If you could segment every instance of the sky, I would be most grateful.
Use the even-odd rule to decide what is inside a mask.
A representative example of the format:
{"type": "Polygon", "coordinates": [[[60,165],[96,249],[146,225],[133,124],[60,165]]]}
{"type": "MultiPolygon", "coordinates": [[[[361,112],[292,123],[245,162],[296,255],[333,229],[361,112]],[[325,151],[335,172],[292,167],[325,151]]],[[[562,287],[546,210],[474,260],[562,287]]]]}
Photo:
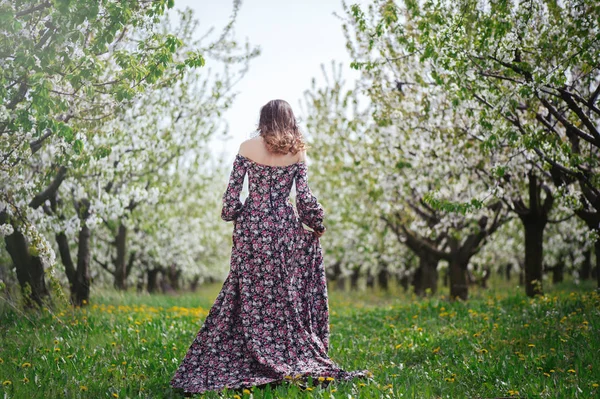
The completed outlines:
{"type": "MultiPolygon", "coordinates": [[[[317,78],[317,83],[325,84],[321,64],[325,64],[326,71],[330,71],[331,60],[342,63],[342,76],[349,82],[357,77],[359,73],[349,68],[351,61],[346,49],[346,42],[342,29],[342,21],[332,13],[343,16],[341,0],[304,0],[296,1],[274,0],[243,0],[234,27],[236,38],[241,41],[248,40],[251,45],[258,45],[262,53],[251,61],[249,71],[234,89],[238,94],[231,108],[223,115],[229,126],[229,140],[212,143],[217,156],[221,153],[227,160],[233,160],[241,142],[248,138],[256,128],[260,107],[272,99],[283,99],[290,103],[297,117],[302,118],[299,102],[305,90],[310,89],[312,78],[317,78]]],[[[175,0],[175,8],[191,7],[199,23],[199,32],[204,33],[210,26],[215,26],[215,32],[220,32],[229,20],[233,9],[233,1],[221,0],[175,0]]],[[[348,0],[349,5],[355,2],[348,0]]]]}

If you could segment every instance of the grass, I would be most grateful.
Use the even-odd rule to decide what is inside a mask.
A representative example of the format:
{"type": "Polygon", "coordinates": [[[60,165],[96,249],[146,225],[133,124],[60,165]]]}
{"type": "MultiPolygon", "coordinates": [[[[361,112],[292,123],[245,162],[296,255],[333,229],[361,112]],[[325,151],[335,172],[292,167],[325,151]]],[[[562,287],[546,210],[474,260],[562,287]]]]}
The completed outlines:
{"type": "MultiPolygon", "coordinates": [[[[310,392],[291,382],[272,389],[250,389],[244,392],[223,391],[224,397],[259,398],[351,398],[485,398],[508,397],[537,398],[600,398],[600,297],[591,284],[577,285],[567,283],[550,290],[546,296],[530,299],[524,296],[522,289],[505,287],[494,290],[475,290],[468,302],[449,302],[441,295],[423,301],[401,293],[394,288],[391,293],[375,292],[342,293],[330,289],[331,357],[347,370],[368,369],[374,373],[372,379],[332,384],[325,388],[314,387],[310,392]]],[[[40,314],[24,314],[4,305],[0,315],[0,381],[5,398],[180,398],[167,384],[191,343],[222,285],[201,286],[200,292],[177,295],[142,295],[105,290],[93,292],[88,308],[67,309],[54,314],[49,309],[40,314]]],[[[218,398],[219,394],[207,393],[201,397],[218,398]]]]}

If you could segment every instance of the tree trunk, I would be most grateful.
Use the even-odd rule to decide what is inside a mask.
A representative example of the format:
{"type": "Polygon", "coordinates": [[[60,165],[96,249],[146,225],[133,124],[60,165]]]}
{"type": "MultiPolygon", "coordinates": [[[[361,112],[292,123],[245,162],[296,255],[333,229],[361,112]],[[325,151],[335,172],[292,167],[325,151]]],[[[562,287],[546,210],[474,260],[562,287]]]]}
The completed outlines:
{"type": "Polygon", "coordinates": [[[401,275],[397,275],[397,280],[400,285],[403,289],[403,292],[407,293],[409,286],[409,278],[407,273],[405,272],[400,276],[401,275]]]}
{"type": "Polygon", "coordinates": [[[119,290],[127,290],[126,281],[127,277],[126,262],[125,260],[126,256],[126,243],[127,229],[125,225],[121,222],[119,225],[118,232],[116,239],[116,244],[117,254],[115,264],[114,283],[114,287],[119,290]]]}
{"type": "Polygon", "coordinates": [[[439,259],[426,252],[419,254],[419,266],[414,276],[413,281],[415,295],[424,296],[429,289],[431,294],[437,293],[437,281],[438,277],[437,266],[439,259]]]}
{"type": "Polygon", "coordinates": [[[375,279],[373,276],[370,269],[369,271],[368,269],[366,280],[366,287],[372,289],[374,288],[374,283],[375,279]]]}
{"type": "Polygon", "coordinates": [[[335,289],[340,291],[344,291],[345,287],[345,279],[342,275],[341,261],[337,261],[333,266],[326,269],[327,277],[328,281],[335,282],[335,289]]]}
{"type": "Polygon", "coordinates": [[[57,243],[61,260],[65,268],[66,275],[71,287],[71,293],[73,288],[72,286],[75,278],[75,267],[71,256],[68,239],[65,233],[61,231],[55,235],[55,239],[57,243]]]}
{"type": "Polygon", "coordinates": [[[600,239],[598,239],[595,243],[596,266],[597,289],[600,290],[600,239]]]}
{"type": "Polygon", "coordinates": [[[488,283],[487,285],[488,280],[491,276],[492,273],[490,268],[491,267],[487,266],[483,268],[483,272],[479,283],[482,288],[487,289],[488,287],[488,283]]]}
{"type": "Polygon", "coordinates": [[[591,275],[591,271],[592,267],[591,262],[591,250],[588,250],[584,252],[584,260],[581,266],[579,276],[582,281],[590,279],[591,275]]]}
{"type": "Polygon", "coordinates": [[[506,270],[505,274],[506,278],[506,281],[510,281],[511,279],[511,273],[513,266],[513,264],[511,263],[507,263],[506,266],[506,270]]]}
{"type": "Polygon", "coordinates": [[[543,294],[542,278],[543,268],[543,235],[546,222],[526,221],[524,219],[523,223],[525,231],[525,283],[527,296],[532,297],[538,294],[543,294]]]}
{"type": "Polygon", "coordinates": [[[81,229],[79,233],[78,251],[77,260],[77,267],[74,284],[72,288],[72,296],[73,304],[77,306],[84,305],[84,301],[89,304],[90,288],[90,277],[89,268],[91,252],[90,254],[90,241],[91,233],[83,218],[81,229]]]}
{"type": "MultiPolygon", "coordinates": [[[[25,237],[13,224],[14,232],[10,235],[5,237],[6,248],[16,269],[17,279],[19,282],[24,299],[24,305],[29,308],[33,308],[36,304],[41,307],[45,298],[49,298],[50,295],[45,283],[45,277],[43,265],[41,259],[37,256],[30,255],[29,251],[29,247],[25,237]],[[31,293],[28,292],[27,286],[30,287],[31,293]]],[[[0,216],[0,222],[5,224],[8,220],[8,216],[3,212],[0,216]]]]}
{"type": "Polygon", "coordinates": [[[155,293],[158,289],[158,276],[160,272],[160,268],[156,268],[152,269],[149,269],[147,273],[148,280],[147,285],[147,289],[149,293],[155,293]]]}
{"type": "Polygon", "coordinates": [[[561,261],[560,261],[553,267],[552,268],[553,284],[557,284],[563,282],[564,278],[564,270],[565,266],[563,262],[561,261]]]}
{"type": "Polygon", "coordinates": [[[379,288],[385,291],[389,291],[389,274],[388,270],[387,265],[383,265],[378,273],[377,279],[379,288]]]}
{"type": "Polygon", "coordinates": [[[458,299],[467,300],[468,298],[468,292],[467,269],[466,264],[458,259],[452,259],[449,263],[450,291],[450,300],[458,299]]]}
{"type": "Polygon", "coordinates": [[[168,275],[169,285],[174,289],[172,290],[179,291],[180,289],[180,284],[181,270],[177,269],[176,264],[172,263],[168,270],[168,275]]]}
{"type": "Polygon", "coordinates": [[[199,285],[200,279],[200,275],[195,275],[190,283],[190,291],[195,293],[199,285]]]}
{"type": "Polygon", "coordinates": [[[357,267],[352,270],[352,273],[350,277],[350,290],[358,290],[358,281],[360,274],[360,268],[357,267]]]}

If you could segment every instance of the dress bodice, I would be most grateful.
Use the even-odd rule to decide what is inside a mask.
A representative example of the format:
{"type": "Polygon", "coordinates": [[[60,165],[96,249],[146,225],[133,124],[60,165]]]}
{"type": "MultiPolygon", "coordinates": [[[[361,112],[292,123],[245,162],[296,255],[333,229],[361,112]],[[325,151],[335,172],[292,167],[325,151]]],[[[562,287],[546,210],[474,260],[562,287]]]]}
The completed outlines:
{"type": "Polygon", "coordinates": [[[245,202],[246,206],[257,207],[262,207],[267,206],[276,207],[278,203],[288,201],[295,177],[302,162],[298,162],[290,165],[283,166],[263,165],[240,155],[249,164],[247,169],[248,179],[248,196],[245,202]]]}
{"type": "Polygon", "coordinates": [[[235,158],[227,189],[223,196],[222,218],[227,221],[235,220],[244,207],[258,209],[271,213],[283,208],[292,207],[289,198],[292,186],[296,181],[296,207],[300,220],[311,228],[318,230],[324,229],[322,223],[324,215],[323,208],[308,186],[307,177],[307,166],[305,162],[301,161],[285,166],[277,166],[260,164],[238,153],[235,158]],[[248,196],[243,205],[239,198],[246,172],[248,176],[248,196]]]}

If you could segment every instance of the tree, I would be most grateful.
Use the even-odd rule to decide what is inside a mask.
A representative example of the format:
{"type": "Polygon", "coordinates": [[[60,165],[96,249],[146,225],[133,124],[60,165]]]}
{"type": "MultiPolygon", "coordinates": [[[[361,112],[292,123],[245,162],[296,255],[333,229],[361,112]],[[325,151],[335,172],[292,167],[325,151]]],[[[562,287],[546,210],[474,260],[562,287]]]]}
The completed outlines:
{"type": "MultiPolygon", "coordinates": [[[[448,95],[455,106],[471,104],[477,109],[472,113],[481,127],[482,140],[491,147],[508,146],[523,153],[535,170],[536,180],[547,194],[547,205],[551,205],[550,197],[555,197],[572,208],[598,236],[600,194],[598,154],[600,144],[598,98],[600,94],[600,44],[593,33],[598,31],[600,8],[596,1],[572,1],[558,2],[535,0],[515,3],[436,0],[423,3],[411,1],[375,1],[368,9],[369,21],[360,7],[354,6],[348,10],[359,31],[364,33],[363,42],[378,50],[384,60],[380,63],[357,60],[356,67],[377,69],[386,62],[396,65],[407,60],[415,60],[431,68],[430,77],[448,95]],[[552,182],[562,195],[551,195],[546,182],[552,182]],[[392,41],[396,46],[385,47],[392,41]]],[[[528,256],[527,265],[539,272],[539,257],[528,256]]],[[[505,172],[515,176],[514,170],[496,164],[505,172]]],[[[540,243],[540,227],[533,242],[540,243]]],[[[536,224],[541,227],[545,216],[540,217],[536,224]]],[[[529,217],[538,211],[529,209],[529,217]]],[[[420,83],[412,79],[407,84],[420,83]]]]}
{"type": "MultiPolygon", "coordinates": [[[[477,140],[483,153],[489,156],[491,162],[482,164],[480,157],[474,156],[467,164],[508,207],[520,217],[525,227],[526,242],[527,294],[541,293],[543,231],[556,197],[563,204],[569,204],[574,211],[592,221],[596,214],[591,207],[597,192],[593,182],[597,173],[597,145],[587,141],[569,120],[579,118],[581,128],[591,129],[579,109],[591,116],[598,96],[593,94],[597,73],[597,43],[590,37],[588,28],[597,25],[598,6],[589,2],[568,2],[560,5],[541,1],[522,2],[517,4],[464,1],[452,2],[443,0],[424,3],[412,2],[374,1],[365,12],[359,6],[345,7],[350,20],[344,29],[354,28],[355,38],[347,33],[355,67],[362,70],[370,83],[369,95],[377,106],[377,117],[385,121],[408,105],[405,97],[418,95],[423,116],[416,126],[430,123],[432,112],[439,113],[441,104],[448,102],[467,124],[454,122],[456,129],[466,129],[467,135],[447,135],[445,142],[477,140]],[[561,9],[567,17],[564,23],[552,23],[551,16],[560,14],[561,9]],[[587,100],[586,105],[572,105],[576,95],[587,100]],[[521,193],[529,193],[529,205],[525,206],[521,193]],[[579,182],[581,196],[571,187],[574,182],[579,182]],[[573,208],[574,199],[582,201],[573,208]],[[548,185],[555,183],[556,193],[548,185]]],[[[589,129],[586,138],[596,134],[589,129]]]]}
{"type": "MultiPolygon", "coordinates": [[[[0,115],[1,152],[0,177],[2,186],[1,201],[2,222],[11,226],[12,234],[6,236],[5,240],[19,276],[35,276],[36,281],[20,280],[21,286],[32,285],[36,292],[32,296],[38,304],[44,293],[44,264],[53,273],[54,250],[41,231],[57,228],[56,238],[70,283],[74,287],[75,303],[79,303],[86,297],[89,287],[90,229],[97,219],[98,202],[85,192],[100,184],[100,175],[87,175],[88,170],[98,166],[111,154],[111,140],[126,137],[128,132],[116,132],[114,122],[127,113],[123,110],[141,101],[139,95],[157,89],[176,90],[178,82],[190,80],[188,71],[204,65],[205,59],[198,49],[184,46],[184,42],[168,29],[161,28],[161,17],[173,1],[137,2],[119,2],[69,1],[37,3],[26,1],[0,5],[3,38],[0,50],[3,64],[0,115]],[[68,235],[75,232],[79,235],[77,267],[70,259],[68,235]],[[65,200],[70,196],[76,212],[69,211],[65,200]],[[66,193],[59,192],[68,186],[66,193]]],[[[203,50],[217,54],[228,44],[226,35],[203,50]]],[[[102,170],[107,174],[119,172],[119,163],[102,170]]],[[[129,194],[139,192],[139,187],[129,187],[129,194]]],[[[132,203],[118,204],[123,209],[132,203]]],[[[210,94],[217,96],[222,92],[218,90],[210,94]]],[[[240,61],[232,55],[231,62],[240,61]]],[[[194,25],[188,22],[186,30],[194,25]]]]}

